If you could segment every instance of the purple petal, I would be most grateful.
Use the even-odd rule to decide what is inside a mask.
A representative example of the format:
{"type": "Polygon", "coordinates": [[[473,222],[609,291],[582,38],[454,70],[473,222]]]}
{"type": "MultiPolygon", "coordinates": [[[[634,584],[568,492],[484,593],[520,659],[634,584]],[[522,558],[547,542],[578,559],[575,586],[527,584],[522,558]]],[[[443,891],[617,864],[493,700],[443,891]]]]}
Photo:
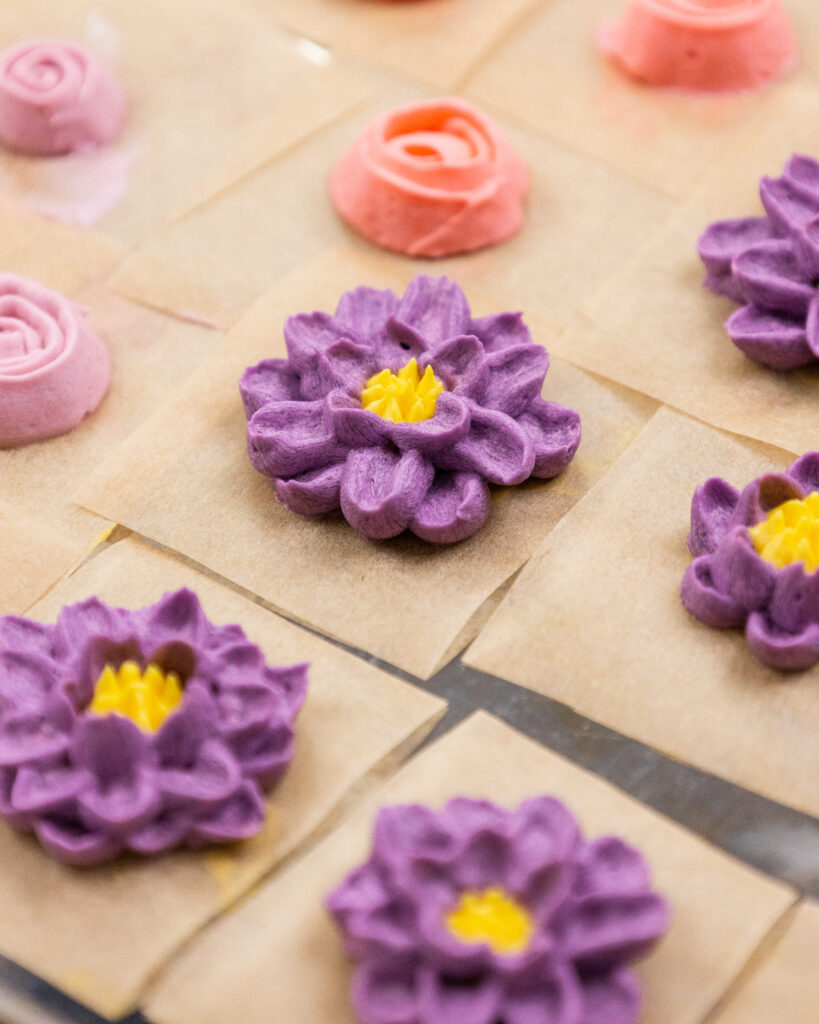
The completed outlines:
{"type": "Polygon", "coordinates": [[[794,479],[805,495],[815,492],[819,492],[819,451],[807,453],[795,461],[787,470],[787,475],[794,479]]]}
{"type": "Polygon", "coordinates": [[[55,627],[22,617],[12,615],[0,616],[0,647],[19,651],[23,650],[50,657],[53,649],[55,627]]]}
{"type": "Polygon", "coordinates": [[[523,320],[523,314],[519,312],[506,312],[471,320],[468,333],[476,335],[482,342],[486,352],[496,352],[508,347],[533,344],[533,340],[530,332],[523,320]]]}
{"type": "Polygon", "coordinates": [[[792,235],[796,233],[809,221],[819,215],[819,195],[812,194],[799,187],[786,177],[778,178],[763,177],[760,182],[759,190],[763,205],[774,228],[781,234],[792,235]]]}
{"type": "Polygon", "coordinates": [[[747,613],[743,607],[729,595],[718,589],[714,582],[711,570],[712,555],[705,555],[697,558],[689,565],[684,576],[681,589],[682,602],[687,611],[708,626],[724,629],[741,626],[745,621],[747,613]]]}
{"type": "Polygon", "coordinates": [[[575,893],[582,895],[629,893],[641,892],[649,888],[651,880],[648,865],[640,852],[617,837],[601,837],[589,843],[585,848],[575,883],[575,893]]]}
{"type": "Polygon", "coordinates": [[[216,811],[195,823],[190,832],[191,838],[203,842],[232,842],[249,838],[258,833],[262,826],[265,814],[264,802],[255,783],[247,781],[216,811]]]}
{"type": "Polygon", "coordinates": [[[42,715],[10,721],[0,726],[0,766],[16,766],[44,761],[51,761],[67,750],[71,739],[65,733],[49,725],[42,715]]]}
{"type": "Polygon", "coordinates": [[[807,281],[815,282],[819,277],[819,217],[816,217],[803,225],[793,237],[796,257],[802,274],[807,281]]]}
{"type": "Polygon", "coordinates": [[[756,657],[772,668],[785,671],[796,671],[810,669],[819,661],[819,625],[813,623],[797,634],[792,634],[779,628],[764,613],[756,612],[749,617],[746,628],[746,635],[749,647],[756,657]]]}
{"type": "Polygon", "coordinates": [[[90,830],[76,822],[55,817],[42,819],[35,823],[34,830],[42,845],[58,859],[73,866],[91,866],[111,859],[119,853],[122,847],[121,840],[111,836],[100,830],[90,830]]]}
{"type": "Polygon", "coordinates": [[[506,880],[512,861],[514,851],[508,835],[490,827],[475,832],[466,838],[453,865],[454,877],[460,889],[481,891],[492,886],[500,885],[505,887],[506,880]]]}
{"type": "Polygon", "coordinates": [[[256,411],[268,404],[286,401],[294,401],[299,399],[299,375],[286,359],[267,359],[245,370],[239,382],[239,389],[243,402],[246,416],[249,420],[256,411]]]}
{"type": "Polygon", "coordinates": [[[514,816],[515,859],[509,872],[509,885],[541,919],[545,919],[571,890],[575,875],[575,859],[580,847],[581,838],[577,823],[573,816],[559,800],[551,797],[539,797],[525,801],[514,816]]]}
{"type": "Polygon", "coordinates": [[[95,637],[115,638],[123,635],[123,628],[127,629],[126,616],[121,610],[110,607],[95,596],[79,603],[63,607],[59,615],[54,633],[55,653],[58,657],[69,657],[85,647],[89,639],[95,637]]]}
{"type": "Polygon", "coordinates": [[[419,1020],[433,1022],[437,1024],[494,1024],[501,1009],[502,992],[498,981],[490,975],[473,978],[461,979],[441,974],[433,968],[424,966],[418,970],[418,998],[419,1020]]]}
{"type": "Polygon", "coordinates": [[[588,1024],[585,1012],[583,993],[574,972],[562,965],[555,964],[536,978],[509,982],[503,1006],[503,1024],[588,1024]]]}
{"type": "Polygon", "coordinates": [[[490,828],[503,829],[507,826],[509,819],[508,813],[502,808],[488,800],[457,797],[449,800],[445,806],[442,817],[451,831],[456,834],[465,834],[482,829],[490,828]]]}
{"type": "Polygon", "coordinates": [[[712,477],[696,489],[692,500],[691,513],[691,528],[688,539],[688,546],[693,556],[697,556],[713,552],[720,541],[727,533],[732,524],[732,518],[739,500],[739,492],[720,477],[712,477]]]}
{"type": "Polygon", "coordinates": [[[469,434],[449,451],[436,456],[436,463],[440,468],[458,471],[475,471],[491,483],[510,485],[520,483],[530,476],[534,467],[535,455],[534,446],[528,434],[510,417],[497,411],[484,409],[470,402],[471,422],[469,434]]]}
{"type": "Polygon", "coordinates": [[[294,731],[289,722],[283,721],[275,722],[271,721],[232,737],[229,742],[230,749],[235,756],[245,777],[254,779],[263,787],[270,788],[280,779],[292,761],[294,749],[294,731]]]}
{"type": "Polygon", "coordinates": [[[427,365],[431,365],[435,374],[451,391],[480,402],[484,396],[488,380],[488,366],[483,346],[475,335],[461,335],[445,342],[432,353],[421,361],[420,367],[423,372],[427,365]]]}
{"type": "Polygon", "coordinates": [[[341,390],[334,390],[327,396],[326,409],[331,421],[333,434],[338,441],[349,449],[356,449],[366,447],[380,447],[387,444],[391,441],[392,422],[361,406],[360,400],[341,390]]]}
{"type": "Polygon", "coordinates": [[[40,815],[58,811],[73,803],[82,791],[90,785],[91,778],[88,773],[69,767],[24,767],[19,769],[11,791],[10,803],[14,811],[30,815],[40,815]]]}
{"type": "Polygon", "coordinates": [[[352,331],[324,312],[315,312],[311,314],[301,314],[288,318],[284,326],[284,336],[289,358],[295,368],[300,371],[305,372],[315,368],[318,353],[327,350],[337,341],[344,340],[365,344],[367,339],[361,339],[352,331]]]}
{"type": "Polygon", "coordinates": [[[447,277],[434,278],[426,275],[417,275],[411,282],[399,304],[396,319],[417,331],[432,348],[451,338],[467,333],[470,321],[470,310],[465,295],[457,284],[447,277]]]}
{"type": "Polygon", "coordinates": [[[346,462],[341,485],[341,507],[346,519],[356,530],[369,539],[378,540],[397,536],[410,524],[432,483],[435,470],[418,451],[408,451],[398,454],[379,448],[365,448],[351,452],[346,462]]]}
{"type": "Polygon", "coordinates": [[[453,850],[450,833],[441,823],[438,816],[429,807],[419,804],[384,806],[379,810],[374,829],[373,854],[374,860],[392,864],[402,863],[407,855],[434,854],[453,850]]]}
{"type": "Polygon", "coordinates": [[[770,240],[751,247],[740,254],[733,262],[733,271],[738,280],[747,303],[762,308],[791,314],[794,318],[805,316],[815,293],[813,287],[803,279],[797,259],[793,243],[787,240],[770,240]]]}
{"type": "Polygon", "coordinates": [[[814,195],[819,195],[819,162],[810,156],[799,154],[794,154],[786,165],[783,177],[802,190],[805,194],[814,195]]]}
{"type": "Polygon", "coordinates": [[[793,319],[788,315],[764,311],[752,305],[742,307],[731,315],[724,325],[734,344],[749,358],[763,365],[779,371],[794,369],[812,362],[816,358],[808,342],[804,318],[793,319]]]}
{"type": "Polygon", "coordinates": [[[302,374],[301,391],[304,396],[310,398],[322,398],[337,387],[357,397],[363,389],[367,380],[378,367],[376,357],[370,349],[345,339],[332,343],[328,348],[317,353],[315,368],[302,374]]]}
{"type": "Polygon", "coordinates": [[[515,418],[525,411],[541,393],[545,376],[549,366],[549,356],[545,349],[538,345],[531,344],[505,348],[488,356],[489,379],[483,404],[488,408],[495,409],[515,418]]]}
{"type": "Polygon", "coordinates": [[[378,290],[363,285],[343,294],[338,304],[335,314],[335,321],[344,328],[354,331],[357,336],[367,343],[372,343],[381,333],[387,321],[394,316],[398,308],[399,300],[391,290],[378,290]]]}
{"type": "Polygon", "coordinates": [[[787,501],[793,499],[800,499],[805,496],[795,479],[784,473],[769,473],[753,481],[745,487],[740,496],[734,516],[735,523],[749,527],[755,525],[764,519],[768,513],[787,501]]]}
{"type": "Polygon", "coordinates": [[[127,847],[135,852],[145,855],[154,855],[164,852],[185,842],[191,826],[192,816],[191,810],[179,810],[172,811],[166,810],[152,820],[143,828],[127,838],[127,847]]]}
{"type": "Polygon", "coordinates": [[[420,360],[428,351],[429,347],[426,340],[414,329],[392,318],[387,323],[377,342],[376,355],[377,369],[387,368],[394,372],[403,367],[413,358],[420,360]]]}
{"type": "Polygon", "coordinates": [[[364,1024],[419,1024],[415,971],[412,966],[398,964],[381,966],[364,964],[356,969],[351,986],[351,999],[357,1015],[364,1024]]]}
{"type": "Polygon", "coordinates": [[[815,359],[819,359],[819,294],[811,302],[806,322],[806,342],[811,354],[815,359]]]}
{"type": "Polygon", "coordinates": [[[413,449],[433,455],[438,452],[448,450],[468,435],[470,425],[472,404],[452,392],[444,392],[437,398],[435,414],[428,419],[413,423],[390,423],[388,435],[392,442],[403,450],[413,449]]]}
{"type": "Polygon", "coordinates": [[[584,897],[572,901],[573,905],[565,920],[563,934],[567,954],[580,965],[596,969],[627,963],[647,953],[668,928],[670,917],[668,904],[661,896],[650,892],[633,894],[612,894],[584,897]]]}
{"type": "Polygon", "coordinates": [[[339,462],[331,465],[317,468],[287,479],[276,479],[275,488],[278,500],[290,510],[309,519],[314,519],[336,510],[340,507],[340,485],[345,462],[339,462]]]}
{"type": "Polygon", "coordinates": [[[157,732],[153,744],[161,768],[170,770],[188,767],[195,762],[204,743],[218,734],[218,709],[213,699],[202,685],[195,684],[187,687],[182,704],[161,726],[157,732]]]}
{"type": "Polygon", "coordinates": [[[308,402],[285,402],[265,408],[254,414],[248,425],[248,451],[251,462],[258,471],[269,477],[290,477],[342,460],[347,450],[336,440],[331,425],[324,416],[324,401],[308,402]]]}
{"type": "MultiPolygon", "coordinates": [[[[162,656],[162,646],[169,644],[187,644],[194,651],[203,646],[210,632],[210,625],[196,593],[186,587],[174,592],[167,592],[156,604],[142,609],[147,633],[144,643],[146,659],[154,660],[166,671],[179,671],[178,665],[171,665],[162,656]]],[[[193,663],[185,667],[192,672],[193,663]]]]}
{"type": "Polygon", "coordinates": [[[19,716],[26,717],[43,713],[48,696],[56,686],[58,676],[57,667],[50,658],[33,652],[9,650],[0,650],[0,679],[2,679],[2,691],[0,691],[0,716],[5,720],[19,716]]]}
{"type": "Polygon", "coordinates": [[[632,971],[622,968],[601,973],[590,973],[581,975],[581,983],[584,1003],[583,1024],[635,1024],[640,1015],[642,1001],[639,981],[632,971]]]}
{"type": "Polygon", "coordinates": [[[732,265],[734,259],[747,249],[758,243],[776,237],[767,218],[754,217],[720,221],[711,224],[700,238],[698,244],[698,252],[708,272],[706,284],[712,291],[738,301],[743,301],[739,287],[733,276],[732,265]]]}
{"type": "Polygon", "coordinates": [[[800,634],[811,625],[819,624],[819,570],[807,575],[802,562],[785,567],[776,573],[772,593],[766,610],[768,619],[772,625],[786,633],[800,634]]]}
{"type": "Polygon", "coordinates": [[[478,532],[487,519],[490,508],[489,488],[479,475],[472,473],[453,473],[439,471],[410,525],[410,531],[427,542],[446,544],[459,542],[478,532]]]}
{"type": "Polygon", "coordinates": [[[221,803],[237,790],[242,781],[242,772],[236,759],[220,740],[212,739],[203,743],[197,752],[195,760],[189,765],[177,768],[169,768],[159,771],[157,778],[157,785],[165,800],[172,805],[178,804],[182,807],[212,808],[221,803]]]}
{"type": "Polygon", "coordinates": [[[742,527],[735,527],[721,543],[711,557],[710,568],[715,587],[722,593],[732,598],[735,603],[747,612],[758,609],[766,605],[773,589],[776,569],[758,555],[746,529],[742,527]]]}
{"type": "Polygon", "coordinates": [[[534,448],[535,460],[532,476],[543,479],[550,479],[562,473],[572,460],[580,444],[582,432],[580,415],[570,408],[536,397],[525,412],[517,418],[517,422],[530,439],[534,448]]]}
{"type": "Polygon", "coordinates": [[[266,667],[264,673],[265,679],[275,691],[291,716],[295,716],[304,704],[307,695],[309,663],[298,663],[291,666],[281,667],[266,667]]]}

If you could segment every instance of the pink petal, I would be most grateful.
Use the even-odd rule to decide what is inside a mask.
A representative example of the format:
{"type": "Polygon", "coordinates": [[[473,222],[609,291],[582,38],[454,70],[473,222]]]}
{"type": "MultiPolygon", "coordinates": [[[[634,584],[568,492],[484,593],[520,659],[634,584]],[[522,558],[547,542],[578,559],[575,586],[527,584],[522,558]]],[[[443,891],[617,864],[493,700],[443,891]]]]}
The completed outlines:
{"type": "Polygon", "coordinates": [[[580,444],[582,431],[580,417],[574,410],[536,397],[524,413],[517,418],[517,423],[532,441],[535,457],[533,476],[544,479],[550,479],[562,473],[572,460],[580,444]]]}
{"type": "Polygon", "coordinates": [[[376,540],[397,536],[410,524],[432,483],[435,471],[430,463],[417,451],[398,453],[379,448],[364,448],[350,452],[343,473],[341,487],[341,507],[346,519],[359,532],[369,539],[376,540]]]}
{"type": "Polygon", "coordinates": [[[411,531],[425,541],[433,543],[456,543],[478,532],[487,519],[490,508],[489,489],[481,477],[473,473],[451,473],[440,470],[410,525],[411,531]]]}

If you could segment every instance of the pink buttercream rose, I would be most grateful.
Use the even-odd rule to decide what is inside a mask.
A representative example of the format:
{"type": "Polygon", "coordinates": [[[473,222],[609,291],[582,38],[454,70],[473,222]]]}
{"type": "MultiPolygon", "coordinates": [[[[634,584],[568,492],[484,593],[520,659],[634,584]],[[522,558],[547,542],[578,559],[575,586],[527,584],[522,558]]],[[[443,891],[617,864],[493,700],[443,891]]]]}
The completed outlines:
{"type": "Polygon", "coordinates": [[[0,141],[10,148],[26,154],[46,156],[66,153],[91,145],[99,145],[113,140],[120,132],[126,114],[126,101],[120,85],[109,71],[78,47],[64,42],[43,40],[22,42],[5,51],[0,57],[0,141]]]}
{"type": "Polygon", "coordinates": [[[105,394],[110,378],[110,365],[106,348],[87,322],[82,308],[36,283],[14,275],[0,273],[0,448],[16,447],[64,433],[78,425],[84,417],[96,408],[105,394]]]}
{"type": "Polygon", "coordinates": [[[334,167],[330,181],[331,196],[340,214],[366,237],[387,248],[417,256],[440,257],[497,243],[519,231],[529,182],[528,169],[499,126],[472,105],[460,99],[446,98],[408,105],[386,113],[374,120],[334,167]]]}

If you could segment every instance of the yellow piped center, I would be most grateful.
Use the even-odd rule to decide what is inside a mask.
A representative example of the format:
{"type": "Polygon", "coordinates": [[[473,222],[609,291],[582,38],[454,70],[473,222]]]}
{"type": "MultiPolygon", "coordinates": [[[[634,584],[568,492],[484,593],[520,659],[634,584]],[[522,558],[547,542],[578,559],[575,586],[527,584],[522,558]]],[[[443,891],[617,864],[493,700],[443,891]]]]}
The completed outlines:
{"type": "Polygon", "coordinates": [[[412,358],[396,375],[386,368],[368,379],[361,397],[362,408],[396,423],[425,421],[435,415],[438,396],[444,391],[444,386],[435,376],[430,366],[421,377],[416,360],[412,358]]]}
{"type": "Polygon", "coordinates": [[[151,664],[143,671],[136,661],[126,661],[116,670],[110,665],[106,665],[95,686],[93,699],[88,710],[92,713],[100,716],[115,714],[128,718],[145,732],[155,732],[182,701],[183,691],[179,677],[173,672],[164,673],[157,665],[151,664]]]}
{"type": "Polygon", "coordinates": [[[756,550],[762,558],[780,569],[795,563],[804,563],[805,572],[812,573],[819,568],[819,492],[814,492],[802,500],[790,500],[771,511],[765,520],[749,530],[756,550]]]}
{"type": "Polygon", "coordinates": [[[482,891],[468,891],[462,894],[456,906],[446,914],[445,923],[450,933],[462,942],[468,944],[487,944],[495,954],[515,954],[523,952],[527,948],[534,930],[532,918],[523,906],[499,888],[492,887],[482,891]]]}

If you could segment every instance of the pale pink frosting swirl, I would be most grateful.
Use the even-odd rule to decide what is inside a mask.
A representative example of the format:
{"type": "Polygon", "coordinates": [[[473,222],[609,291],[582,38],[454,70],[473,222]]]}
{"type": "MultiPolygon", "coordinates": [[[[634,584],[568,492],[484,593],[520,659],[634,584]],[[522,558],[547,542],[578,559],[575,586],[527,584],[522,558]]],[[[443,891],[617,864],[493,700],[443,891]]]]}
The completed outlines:
{"type": "Polygon", "coordinates": [[[0,448],[16,447],[68,432],[98,406],[106,391],[110,378],[110,364],[106,348],[87,322],[83,308],[34,282],[11,274],[0,274],[0,448]]]}
{"type": "Polygon", "coordinates": [[[109,142],[119,134],[126,115],[126,102],[122,88],[110,72],[76,45],[58,41],[37,40],[18,43],[0,55],[0,141],[10,148],[31,155],[55,155],[109,142]]]}

